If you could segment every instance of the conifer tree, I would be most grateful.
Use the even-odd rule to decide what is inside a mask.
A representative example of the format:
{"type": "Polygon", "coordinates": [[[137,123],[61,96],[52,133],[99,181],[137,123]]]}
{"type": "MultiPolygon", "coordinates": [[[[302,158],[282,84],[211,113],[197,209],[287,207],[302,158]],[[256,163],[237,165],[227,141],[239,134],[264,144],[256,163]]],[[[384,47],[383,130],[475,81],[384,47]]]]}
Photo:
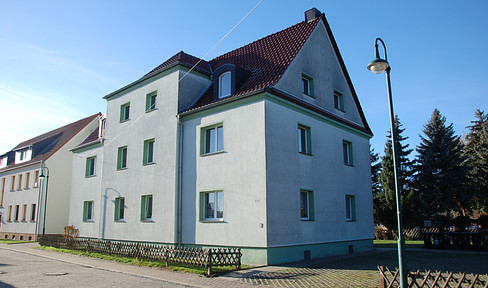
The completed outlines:
{"type": "MultiPolygon", "coordinates": [[[[374,201],[374,205],[375,221],[380,223],[391,229],[395,229],[397,225],[396,212],[395,183],[391,135],[391,131],[388,131],[387,140],[385,147],[385,153],[381,160],[382,167],[378,178],[382,191],[375,196],[374,201]]],[[[404,198],[410,192],[412,180],[413,168],[413,163],[408,157],[413,150],[408,148],[409,144],[402,143],[409,138],[402,135],[404,129],[397,115],[394,120],[397,138],[396,141],[396,151],[399,163],[399,178],[402,196],[402,210],[407,211],[411,210],[404,198]]],[[[404,214],[404,223],[406,224],[410,221],[405,221],[407,214],[404,214]]]]}
{"type": "Polygon", "coordinates": [[[423,132],[425,137],[420,135],[421,142],[417,147],[417,171],[416,184],[420,198],[424,206],[423,209],[426,217],[431,217],[437,215],[444,214],[448,217],[452,217],[451,212],[459,212],[463,215],[466,215],[469,205],[470,196],[469,191],[466,186],[466,166],[464,165],[463,146],[459,137],[455,135],[452,122],[449,126],[446,126],[446,118],[442,116],[439,110],[435,109],[427,123],[424,126],[423,132]]]}
{"type": "Polygon", "coordinates": [[[381,170],[381,162],[379,162],[379,154],[374,152],[374,148],[373,147],[372,149],[370,144],[370,156],[371,168],[371,172],[372,190],[373,196],[381,192],[381,187],[378,180],[378,177],[381,170]]]}
{"type": "Polygon", "coordinates": [[[465,147],[464,152],[467,159],[468,172],[468,176],[470,183],[470,187],[474,194],[473,201],[473,207],[487,214],[488,210],[488,115],[484,114],[484,112],[478,109],[475,113],[476,120],[471,121],[472,125],[468,126],[470,130],[465,137],[465,147]]]}

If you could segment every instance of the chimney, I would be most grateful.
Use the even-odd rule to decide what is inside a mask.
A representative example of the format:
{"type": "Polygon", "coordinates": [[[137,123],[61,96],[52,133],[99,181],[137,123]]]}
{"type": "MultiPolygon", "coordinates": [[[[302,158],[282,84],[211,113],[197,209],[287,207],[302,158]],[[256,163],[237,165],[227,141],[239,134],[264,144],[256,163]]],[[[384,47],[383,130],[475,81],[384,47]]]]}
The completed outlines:
{"type": "Polygon", "coordinates": [[[305,21],[308,22],[312,21],[316,18],[322,14],[319,10],[315,8],[312,8],[306,11],[305,12],[305,21]]]}

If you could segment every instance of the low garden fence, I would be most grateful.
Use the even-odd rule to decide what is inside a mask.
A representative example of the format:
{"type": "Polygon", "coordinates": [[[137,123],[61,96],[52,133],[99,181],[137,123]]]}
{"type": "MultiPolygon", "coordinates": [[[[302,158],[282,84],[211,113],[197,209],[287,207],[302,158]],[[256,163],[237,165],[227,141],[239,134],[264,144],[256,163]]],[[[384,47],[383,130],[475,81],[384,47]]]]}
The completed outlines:
{"type": "MultiPolygon", "coordinates": [[[[419,272],[421,271],[412,272],[408,271],[407,276],[408,287],[426,288],[441,287],[475,287],[488,288],[488,274],[483,275],[477,274],[458,273],[435,271],[436,272],[429,271],[419,272]]],[[[391,271],[387,267],[379,266],[378,268],[380,273],[381,281],[381,288],[400,287],[399,270],[391,271]]]]}
{"type": "Polygon", "coordinates": [[[66,239],[60,236],[39,236],[39,245],[76,250],[83,250],[89,252],[97,252],[111,255],[115,255],[147,260],[165,262],[166,266],[170,264],[180,264],[201,267],[206,267],[208,276],[212,275],[212,268],[220,266],[235,266],[240,270],[241,260],[241,253],[240,248],[208,248],[172,246],[153,243],[146,243],[99,239],[85,238],[71,238],[66,239]]]}

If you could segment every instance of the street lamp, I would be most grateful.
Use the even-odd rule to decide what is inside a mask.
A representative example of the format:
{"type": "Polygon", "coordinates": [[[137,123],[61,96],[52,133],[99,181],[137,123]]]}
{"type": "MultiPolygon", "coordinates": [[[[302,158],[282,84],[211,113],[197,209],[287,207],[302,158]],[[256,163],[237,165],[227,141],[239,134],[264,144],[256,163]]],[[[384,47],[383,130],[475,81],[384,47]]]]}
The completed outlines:
{"type": "Polygon", "coordinates": [[[44,208],[43,224],[42,233],[43,237],[45,234],[46,213],[47,207],[47,199],[48,187],[49,173],[49,169],[43,164],[41,167],[41,174],[39,177],[40,180],[45,180],[46,185],[45,190],[44,201],[45,199],[44,208]],[[46,170],[46,175],[44,174],[44,170],[46,170]]]}
{"type": "Polygon", "coordinates": [[[389,107],[390,119],[390,125],[392,140],[392,148],[394,172],[396,204],[397,212],[398,236],[398,256],[400,280],[400,285],[402,288],[407,287],[407,276],[404,267],[404,260],[403,256],[405,243],[403,233],[403,229],[401,209],[401,200],[399,178],[399,163],[397,153],[396,154],[397,133],[395,126],[392,95],[391,91],[390,72],[391,68],[387,60],[386,47],[382,39],[376,37],[375,46],[375,58],[368,64],[367,69],[376,74],[380,74],[386,71],[387,86],[389,107]],[[385,59],[379,58],[378,41],[381,42],[384,49],[384,53],[385,59]]]}

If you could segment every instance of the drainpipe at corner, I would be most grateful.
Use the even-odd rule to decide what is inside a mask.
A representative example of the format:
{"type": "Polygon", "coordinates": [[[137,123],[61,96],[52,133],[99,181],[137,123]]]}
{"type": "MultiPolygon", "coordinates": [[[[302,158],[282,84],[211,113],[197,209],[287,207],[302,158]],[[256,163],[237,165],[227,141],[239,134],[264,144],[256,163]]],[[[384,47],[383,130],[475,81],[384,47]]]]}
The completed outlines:
{"type": "Polygon", "coordinates": [[[176,242],[179,248],[182,243],[182,172],[183,160],[182,162],[183,154],[183,126],[181,122],[180,115],[176,115],[177,119],[177,136],[176,159],[176,163],[177,169],[175,185],[176,197],[176,242]]]}

